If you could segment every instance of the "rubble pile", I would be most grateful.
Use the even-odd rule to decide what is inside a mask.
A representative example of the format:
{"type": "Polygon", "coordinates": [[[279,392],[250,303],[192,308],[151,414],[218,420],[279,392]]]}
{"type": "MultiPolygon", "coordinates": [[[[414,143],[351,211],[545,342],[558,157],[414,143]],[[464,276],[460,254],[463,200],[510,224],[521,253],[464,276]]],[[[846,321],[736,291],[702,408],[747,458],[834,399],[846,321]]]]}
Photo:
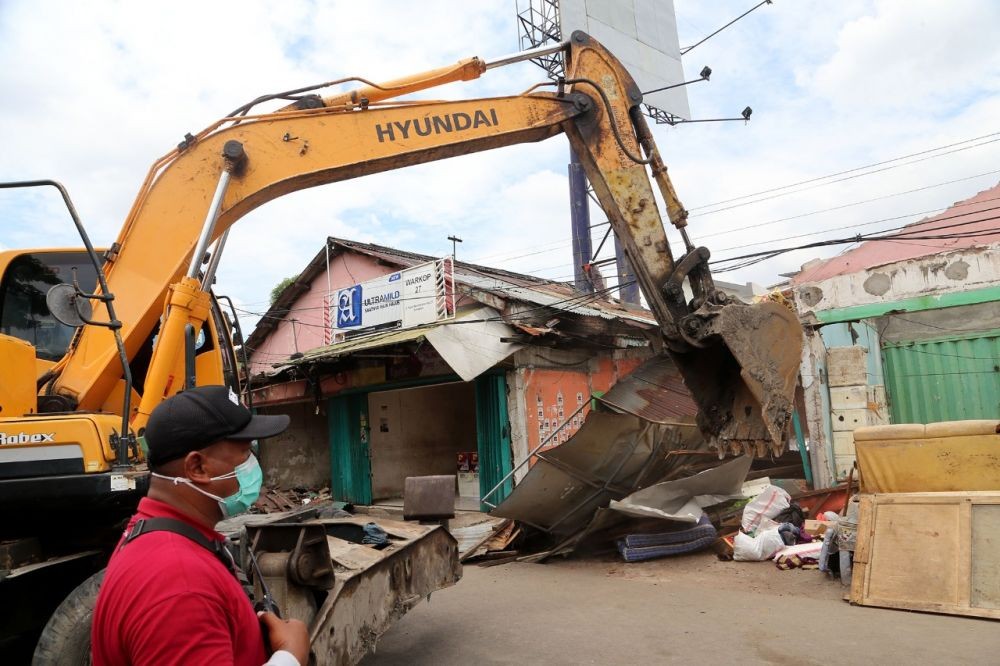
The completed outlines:
{"type": "Polygon", "coordinates": [[[261,489],[260,496],[251,508],[251,512],[267,514],[294,510],[311,503],[331,500],[330,488],[326,487],[318,489],[298,488],[286,489],[265,486],[261,489]]]}

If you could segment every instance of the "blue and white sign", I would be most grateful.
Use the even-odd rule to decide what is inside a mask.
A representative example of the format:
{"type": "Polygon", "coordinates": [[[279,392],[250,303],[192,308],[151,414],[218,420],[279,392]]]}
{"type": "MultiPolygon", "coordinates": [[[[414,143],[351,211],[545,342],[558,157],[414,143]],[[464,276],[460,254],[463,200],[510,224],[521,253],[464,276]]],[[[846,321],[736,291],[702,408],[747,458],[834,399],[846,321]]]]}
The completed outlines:
{"type": "Polygon", "coordinates": [[[401,303],[402,294],[400,286],[401,274],[397,272],[347,288],[339,290],[337,296],[335,325],[336,329],[359,329],[393,323],[402,320],[401,303]]]}
{"type": "Polygon", "coordinates": [[[361,326],[362,319],[361,302],[362,304],[363,285],[355,285],[349,288],[343,289],[338,292],[336,304],[336,328],[348,328],[361,326]]]}
{"type": "Polygon", "coordinates": [[[443,261],[427,263],[338,290],[335,299],[331,304],[330,320],[334,330],[350,330],[355,331],[395,324],[400,327],[407,328],[433,322],[453,315],[453,308],[444,307],[446,294],[444,275],[451,279],[451,262],[447,261],[447,271],[443,261]]]}

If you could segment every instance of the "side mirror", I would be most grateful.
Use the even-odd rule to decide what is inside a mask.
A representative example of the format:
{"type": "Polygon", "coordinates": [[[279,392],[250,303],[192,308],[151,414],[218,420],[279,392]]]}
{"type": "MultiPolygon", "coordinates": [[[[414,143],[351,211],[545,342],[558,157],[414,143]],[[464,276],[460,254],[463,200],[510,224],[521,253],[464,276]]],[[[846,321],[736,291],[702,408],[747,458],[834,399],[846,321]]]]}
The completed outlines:
{"type": "Polygon", "coordinates": [[[58,284],[49,289],[46,295],[46,303],[50,312],[59,322],[74,328],[78,328],[90,322],[93,313],[93,309],[89,299],[79,292],[75,286],[70,284],[58,284]]]}

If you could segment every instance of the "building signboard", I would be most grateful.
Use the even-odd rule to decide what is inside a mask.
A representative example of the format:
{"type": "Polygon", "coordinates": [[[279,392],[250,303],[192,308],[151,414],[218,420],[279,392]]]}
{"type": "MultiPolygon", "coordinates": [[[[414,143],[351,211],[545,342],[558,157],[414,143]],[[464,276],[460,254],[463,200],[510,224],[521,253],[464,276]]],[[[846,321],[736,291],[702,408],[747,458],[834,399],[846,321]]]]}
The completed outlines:
{"type": "Polygon", "coordinates": [[[334,335],[334,340],[351,335],[390,328],[409,328],[431,323],[454,316],[453,262],[450,258],[426,263],[337,290],[331,295],[329,319],[334,335]]]}
{"type": "Polygon", "coordinates": [[[684,119],[690,119],[686,88],[682,86],[664,90],[660,88],[681,83],[684,78],[673,0],[559,0],[560,26],[563,39],[568,39],[574,30],[583,30],[595,38],[619,58],[631,74],[642,91],[658,90],[644,96],[644,102],[648,105],[684,119]]]}

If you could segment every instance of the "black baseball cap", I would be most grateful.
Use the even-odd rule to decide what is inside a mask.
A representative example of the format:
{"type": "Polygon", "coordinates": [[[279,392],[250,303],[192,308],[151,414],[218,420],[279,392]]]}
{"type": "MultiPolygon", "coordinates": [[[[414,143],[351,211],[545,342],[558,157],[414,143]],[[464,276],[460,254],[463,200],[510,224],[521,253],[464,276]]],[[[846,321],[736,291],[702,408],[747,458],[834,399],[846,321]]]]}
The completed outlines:
{"type": "Polygon", "coordinates": [[[143,434],[148,450],[147,456],[149,464],[154,467],[184,456],[189,452],[202,449],[220,440],[252,440],[270,437],[281,433],[288,427],[290,420],[289,415],[254,415],[243,405],[235,392],[227,386],[202,386],[186,390],[167,399],[157,406],[151,414],[143,434]]]}

